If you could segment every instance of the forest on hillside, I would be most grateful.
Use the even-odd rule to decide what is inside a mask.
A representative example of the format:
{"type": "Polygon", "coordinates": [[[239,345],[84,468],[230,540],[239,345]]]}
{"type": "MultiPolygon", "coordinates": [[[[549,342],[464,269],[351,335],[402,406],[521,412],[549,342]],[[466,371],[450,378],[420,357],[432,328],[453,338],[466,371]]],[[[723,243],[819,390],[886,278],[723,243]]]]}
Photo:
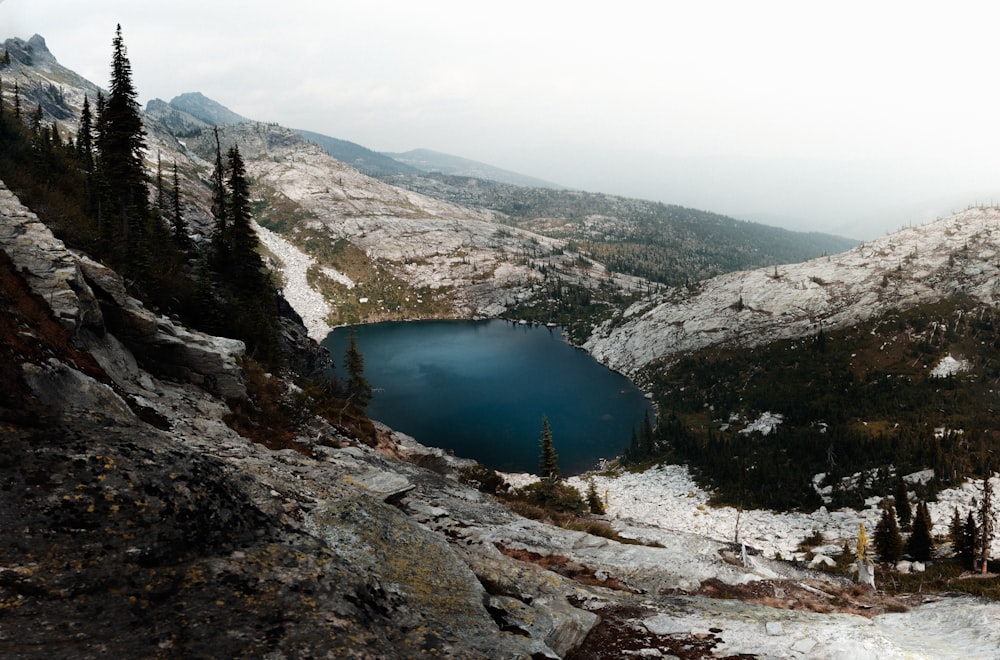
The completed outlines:
{"type": "Polygon", "coordinates": [[[617,272],[641,277],[667,285],[683,285],[722,273],[801,261],[850,249],[856,245],[856,241],[825,234],[793,232],[685,207],[598,193],[522,187],[471,178],[430,173],[418,176],[400,175],[383,177],[390,183],[462,205],[493,210],[505,214],[508,224],[544,235],[573,241],[572,249],[579,250],[617,272]]]}
{"type": "Polygon", "coordinates": [[[647,368],[640,378],[653,390],[661,415],[654,452],[637,460],[657,458],[689,464],[720,501],[738,506],[811,509],[820,505],[862,507],[867,496],[890,493],[901,476],[932,468],[935,477],[918,488],[922,497],[932,497],[938,490],[961,483],[966,477],[981,478],[997,468],[994,450],[998,445],[996,410],[1000,404],[1000,364],[995,357],[1000,344],[1000,310],[960,295],[906,311],[888,310],[879,317],[844,330],[821,331],[809,338],[780,341],[757,347],[715,347],[647,368]],[[764,432],[750,425],[766,413],[781,416],[781,422],[764,432]],[[962,368],[937,376],[932,368],[949,356],[962,368]],[[825,503],[816,488],[824,488],[828,499],[825,503]]]}

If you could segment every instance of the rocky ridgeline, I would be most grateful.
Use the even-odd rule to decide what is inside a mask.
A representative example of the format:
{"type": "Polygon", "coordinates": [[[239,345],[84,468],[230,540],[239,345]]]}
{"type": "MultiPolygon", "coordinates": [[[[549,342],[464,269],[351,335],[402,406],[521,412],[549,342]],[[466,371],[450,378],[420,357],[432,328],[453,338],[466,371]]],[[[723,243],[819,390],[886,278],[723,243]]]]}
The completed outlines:
{"type": "Polygon", "coordinates": [[[179,656],[346,657],[444,657],[493,658],[620,657],[628,651],[652,657],[706,653],[821,653],[847,644],[879,653],[897,648],[878,622],[853,614],[822,614],[762,605],[780,592],[784,608],[847,588],[843,581],[757,556],[743,567],[730,544],[695,535],[623,525],[623,533],[647,540],[645,545],[630,545],[521,518],[453,477],[465,463],[383,429],[391,452],[360,446],[317,419],[298,438],[305,451],[270,451],[239,436],[224,423],[227,397],[240,396],[239,343],[191,332],[140,307],[113,272],[67,249],[5,189],[0,194],[0,287],[0,327],[5,333],[3,374],[20,374],[17,396],[37,414],[34,422],[11,415],[0,436],[0,655],[11,657],[179,656]],[[700,595],[710,586],[743,589],[752,602],[713,600],[700,595]]]}
{"type": "Polygon", "coordinates": [[[831,330],[850,326],[891,309],[905,309],[961,292],[990,303],[1000,298],[1000,208],[974,208],[920,227],[911,227],[869,242],[847,252],[801,263],[726,274],[700,283],[693,292],[678,290],[634,304],[621,317],[602,324],[584,347],[609,367],[633,376],[651,362],[714,345],[754,346],[780,339],[810,336],[822,329],[831,330]]]}

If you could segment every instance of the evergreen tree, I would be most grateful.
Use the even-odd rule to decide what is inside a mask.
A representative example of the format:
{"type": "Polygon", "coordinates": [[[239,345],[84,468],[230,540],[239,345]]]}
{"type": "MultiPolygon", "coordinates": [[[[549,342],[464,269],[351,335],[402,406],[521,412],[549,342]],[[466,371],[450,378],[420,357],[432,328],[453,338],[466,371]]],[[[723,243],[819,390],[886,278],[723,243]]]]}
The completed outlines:
{"type": "Polygon", "coordinates": [[[637,462],[642,458],[642,453],[635,426],[631,426],[631,432],[629,445],[625,451],[623,458],[626,463],[637,462]]]}
{"type": "Polygon", "coordinates": [[[896,563],[902,557],[903,547],[903,541],[898,526],[894,507],[890,504],[883,509],[882,515],[876,527],[874,538],[875,549],[882,561],[896,563]]]}
{"type": "Polygon", "coordinates": [[[963,530],[962,551],[960,558],[966,567],[974,569],[979,545],[979,529],[973,512],[969,511],[966,518],[963,530]]]}
{"type": "Polygon", "coordinates": [[[977,550],[976,554],[980,563],[980,569],[983,574],[988,573],[988,564],[994,531],[992,496],[992,485],[989,474],[983,481],[983,493],[977,519],[977,550]]]}
{"type": "Polygon", "coordinates": [[[173,164],[171,198],[171,223],[172,235],[175,242],[180,249],[186,252],[190,251],[192,246],[190,238],[188,234],[187,224],[182,213],[181,194],[177,164],[175,160],[173,164]]]}
{"type": "Polygon", "coordinates": [[[349,332],[348,345],[345,351],[345,367],[348,373],[347,393],[350,407],[357,412],[363,415],[366,411],[372,395],[372,388],[364,376],[364,358],[357,345],[355,328],[351,326],[349,332]]]}
{"type": "Polygon", "coordinates": [[[120,25],[118,24],[113,42],[112,73],[108,97],[102,115],[103,128],[99,136],[100,161],[104,176],[109,185],[110,201],[121,220],[121,231],[126,244],[132,229],[142,229],[142,224],[148,216],[147,179],[143,163],[143,154],[146,144],[136,90],[133,83],[131,65],[128,59],[120,25]]]}
{"type": "Polygon", "coordinates": [[[640,442],[643,455],[647,458],[655,454],[655,444],[653,430],[648,410],[644,414],[643,424],[641,430],[640,442]]]}
{"type": "Polygon", "coordinates": [[[154,209],[156,213],[161,219],[166,217],[166,194],[163,177],[162,158],[158,151],[157,156],[156,172],[154,185],[155,191],[155,198],[154,209]]]}
{"type": "Polygon", "coordinates": [[[929,561],[931,557],[933,547],[932,522],[925,502],[921,501],[917,504],[915,515],[912,524],[912,531],[906,546],[907,554],[916,561],[929,561]]]}
{"type": "Polygon", "coordinates": [[[540,438],[541,453],[540,454],[540,476],[543,480],[552,482],[559,481],[561,477],[558,465],[558,458],[554,449],[552,436],[547,418],[547,416],[543,416],[542,430],[540,438]]]}
{"type": "Polygon", "coordinates": [[[223,163],[218,129],[217,126],[213,129],[215,141],[215,162],[212,177],[212,199],[211,212],[215,222],[215,226],[213,238],[217,258],[221,261],[226,261],[227,241],[227,195],[225,182],[226,176],[223,163]]]}
{"type": "Polygon", "coordinates": [[[16,119],[20,120],[22,115],[21,106],[19,84],[15,79],[13,95],[14,93],[14,99],[13,103],[14,107],[14,115],[16,119]]]}
{"type": "Polygon", "coordinates": [[[85,96],[80,117],[76,143],[76,147],[78,158],[85,173],[89,174],[93,173],[94,161],[93,128],[93,118],[89,101],[89,97],[85,96]]]}
{"type": "Polygon", "coordinates": [[[250,195],[245,166],[237,146],[233,145],[227,153],[229,168],[228,191],[228,232],[224,240],[227,246],[230,275],[243,286],[248,286],[259,291],[264,281],[260,256],[258,252],[259,241],[252,224],[250,195]]]}
{"type": "Polygon", "coordinates": [[[588,486],[586,496],[587,502],[591,513],[597,515],[603,515],[606,511],[605,505],[597,492],[593,479],[588,479],[588,486]]]}
{"type": "Polygon", "coordinates": [[[953,515],[949,523],[949,537],[952,543],[953,556],[958,557],[960,556],[964,539],[963,528],[963,521],[956,506],[953,510],[953,515]]]}
{"type": "Polygon", "coordinates": [[[912,519],[912,514],[908,498],[908,490],[905,482],[901,477],[897,481],[894,497],[896,510],[900,527],[907,528],[910,526],[912,519]]]}

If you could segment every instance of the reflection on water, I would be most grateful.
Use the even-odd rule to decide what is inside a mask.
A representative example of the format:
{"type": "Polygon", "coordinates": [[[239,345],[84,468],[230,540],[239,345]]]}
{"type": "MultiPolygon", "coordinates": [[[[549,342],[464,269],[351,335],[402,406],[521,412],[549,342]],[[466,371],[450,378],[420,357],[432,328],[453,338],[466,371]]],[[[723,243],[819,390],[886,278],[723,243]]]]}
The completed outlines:
{"type": "MultiPolygon", "coordinates": [[[[445,321],[376,324],[357,327],[357,343],[365,359],[365,377],[376,391],[369,409],[370,416],[416,438],[421,443],[453,450],[456,455],[472,458],[496,470],[533,472],[537,470],[542,417],[547,415],[563,474],[574,474],[594,467],[600,458],[611,458],[621,453],[629,442],[632,426],[639,428],[650,404],[629,380],[597,363],[587,354],[566,344],[559,329],[511,324],[501,320],[475,322],[445,321]]],[[[339,328],[323,342],[340,368],[349,331],[339,328]]]]}

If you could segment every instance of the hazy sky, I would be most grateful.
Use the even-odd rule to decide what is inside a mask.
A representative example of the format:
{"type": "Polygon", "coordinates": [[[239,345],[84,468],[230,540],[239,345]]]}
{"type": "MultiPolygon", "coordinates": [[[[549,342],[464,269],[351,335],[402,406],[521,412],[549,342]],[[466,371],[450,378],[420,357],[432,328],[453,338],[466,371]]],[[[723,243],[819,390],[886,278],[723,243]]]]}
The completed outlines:
{"type": "Polygon", "coordinates": [[[789,2],[752,1],[485,2],[426,0],[281,1],[0,0],[0,37],[42,35],[59,62],[106,87],[115,25],[121,23],[141,102],[197,90],[248,117],[316,131],[386,152],[423,147],[471,158],[575,188],[640,196],[788,226],[840,232],[863,238],[975,203],[1000,201],[1000,57],[997,46],[1000,5],[986,2],[789,2]]]}

